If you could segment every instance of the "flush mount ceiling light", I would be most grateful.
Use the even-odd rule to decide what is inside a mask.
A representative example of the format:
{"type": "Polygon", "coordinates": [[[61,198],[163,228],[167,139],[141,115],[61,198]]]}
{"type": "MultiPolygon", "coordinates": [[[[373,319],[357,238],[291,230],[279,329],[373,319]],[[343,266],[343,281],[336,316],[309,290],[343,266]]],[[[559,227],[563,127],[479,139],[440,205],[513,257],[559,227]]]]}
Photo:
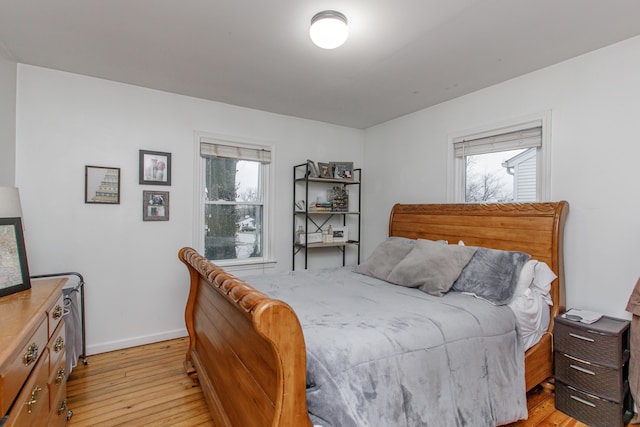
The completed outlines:
{"type": "Polygon", "coordinates": [[[333,49],[339,47],[346,41],[348,34],[347,18],[342,13],[331,10],[327,10],[318,13],[311,18],[310,36],[313,42],[318,46],[325,49],[333,49]]]}

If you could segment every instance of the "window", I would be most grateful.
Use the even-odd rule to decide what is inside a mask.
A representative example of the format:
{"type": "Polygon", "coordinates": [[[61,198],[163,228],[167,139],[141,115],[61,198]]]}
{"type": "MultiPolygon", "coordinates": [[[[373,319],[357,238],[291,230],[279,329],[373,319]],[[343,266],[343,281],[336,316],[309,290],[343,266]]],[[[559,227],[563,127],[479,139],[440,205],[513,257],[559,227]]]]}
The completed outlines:
{"type": "Polygon", "coordinates": [[[229,265],[258,264],[268,262],[270,254],[269,228],[269,205],[268,200],[271,157],[271,149],[267,146],[234,142],[204,137],[198,137],[199,164],[201,169],[197,174],[200,185],[197,225],[199,232],[196,238],[201,250],[205,257],[221,265],[229,265]]]}
{"type": "Polygon", "coordinates": [[[506,128],[453,138],[454,200],[458,202],[475,203],[514,202],[532,202],[544,200],[548,197],[548,180],[544,177],[548,162],[543,154],[547,152],[548,140],[543,145],[543,121],[539,120],[534,122],[506,128]]]}

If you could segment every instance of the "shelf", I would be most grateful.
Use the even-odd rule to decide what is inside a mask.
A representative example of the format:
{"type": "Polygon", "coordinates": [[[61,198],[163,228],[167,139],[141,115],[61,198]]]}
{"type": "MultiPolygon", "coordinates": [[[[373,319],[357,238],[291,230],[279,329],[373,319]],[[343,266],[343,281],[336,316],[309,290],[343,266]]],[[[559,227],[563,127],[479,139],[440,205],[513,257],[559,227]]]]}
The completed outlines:
{"type": "Polygon", "coordinates": [[[359,242],[355,241],[348,241],[346,242],[341,242],[319,243],[311,243],[307,245],[296,243],[295,246],[301,248],[311,248],[334,247],[339,247],[344,246],[359,245],[359,242]]]}
{"type": "Polygon", "coordinates": [[[309,212],[301,211],[295,211],[295,214],[300,214],[319,215],[360,215],[360,212],[354,211],[312,211],[310,210],[309,212]]]}
{"type": "Polygon", "coordinates": [[[296,178],[295,181],[298,182],[308,181],[311,182],[331,183],[342,184],[360,184],[360,181],[354,180],[340,179],[326,178],[322,178],[311,177],[307,178],[296,178]]]}

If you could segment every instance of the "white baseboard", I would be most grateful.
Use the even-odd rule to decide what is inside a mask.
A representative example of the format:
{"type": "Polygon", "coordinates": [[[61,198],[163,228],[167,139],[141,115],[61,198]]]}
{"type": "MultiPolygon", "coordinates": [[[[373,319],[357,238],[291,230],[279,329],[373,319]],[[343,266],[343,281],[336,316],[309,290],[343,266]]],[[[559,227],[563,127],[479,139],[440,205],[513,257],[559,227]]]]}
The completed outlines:
{"type": "Polygon", "coordinates": [[[90,345],[86,347],[87,356],[103,353],[111,351],[134,347],[142,345],[164,341],[184,337],[188,335],[186,328],[182,328],[176,330],[150,335],[142,336],[128,339],[90,345]]]}

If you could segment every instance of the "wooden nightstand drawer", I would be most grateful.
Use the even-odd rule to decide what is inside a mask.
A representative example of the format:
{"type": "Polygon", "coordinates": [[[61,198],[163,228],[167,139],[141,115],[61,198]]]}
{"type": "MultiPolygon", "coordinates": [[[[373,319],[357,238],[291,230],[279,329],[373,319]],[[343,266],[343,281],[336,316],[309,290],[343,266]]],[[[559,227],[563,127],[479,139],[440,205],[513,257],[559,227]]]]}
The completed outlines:
{"type": "Polygon", "coordinates": [[[555,354],[555,375],[556,379],[585,391],[592,393],[598,396],[618,403],[622,401],[628,390],[627,375],[627,364],[621,369],[615,369],[596,364],[572,355],[556,351],[555,354]]]}
{"type": "Polygon", "coordinates": [[[628,331],[629,323],[616,319],[605,317],[590,325],[557,317],[555,321],[554,334],[554,345],[555,351],[575,356],[586,361],[613,368],[620,368],[625,364],[629,357],[628,343],[629,337],[628,331]]]}

